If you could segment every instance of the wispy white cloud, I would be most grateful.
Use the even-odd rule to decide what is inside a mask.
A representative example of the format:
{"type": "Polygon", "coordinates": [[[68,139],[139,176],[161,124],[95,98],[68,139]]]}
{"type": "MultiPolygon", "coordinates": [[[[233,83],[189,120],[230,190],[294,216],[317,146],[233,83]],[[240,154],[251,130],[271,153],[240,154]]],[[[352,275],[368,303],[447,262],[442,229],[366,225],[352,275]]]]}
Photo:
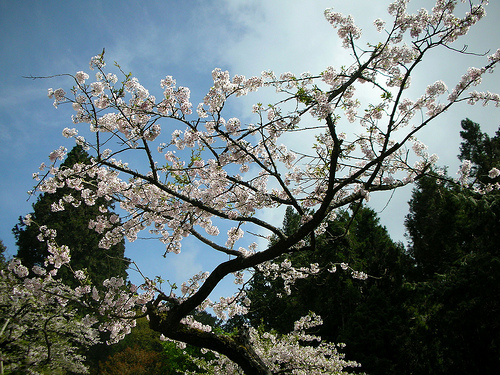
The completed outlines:
{"type": "MultiPolygon", "coordinates": [[[[318,1],[314,2],[292,1],[234,1],[225,0],[226,7],[232,21],[245,24],[243,36],[229,40],[221,51],[232,73],[254,75],[265,69],[274,70],[278,73],[289,71],[298,74],[304,71],[319,73],[328,65],[339,66],[353,61],[348,52],[341,48],[335,32],[323,18],[323,10],[329,7],[346,14],[352,14],[357,25],[364,29],[364,36],[358,45],[368,42],[375,44],[383,37],[376,32],[372,24],[374,19],[381,18],[391,22],[386,10],[391,1],[318,1]]],[[[460,141],[459,133],[461,120],[468,117],[481,124],[483,130],[491,134],[498,128],[497,109],[493,108],[471,107],[464,104],[455,107],[421,132],[420,137],[429,147],[429,152],[439,154],[441,165],[449,165],[452,176],[458,165],[457,155],[460,141]]],[[[487,60],[465,55],[457,56],[455,52],[442,50],[430,56],[413,78],[412,88],[407,94],[414,98],[421,95],[426,86],[441,78],[447,83],[450,90],[471,65],[479,66],[487,60]]],[[[487,16],[467,37],[457,43],[457,50],[468,44],[468,52],[481,53],[498,48],[494,35],[498,35],[498,17],[500,13],[500,3],[491,1],[487,16]]],[[[382,195],[378,201],[374,196],[375,207],[381,212],[383,222],[398,239],[402,240],[404,216],[407,212],[407,203],[412,189],[405,189],[395,193],[386,209],[382,211],[389,199],[389,195],[382,195]]],[[[500,78],[497,74],[488,77],[489,81],[485,88],[495,92],[500,86],[500,78]]],[[[410,3],[409,11],[416,11],[421,7],[432,8],[434,1],[427,0],[410,3]]],[[[304,147],[304,139],[288,141],[290,148],[304,147]]],[[[250,98],[244,104],[247,109],[256,99],[250,98]]],[[[347,131],[352,131],[352,125],[345,124],[347,131]]],[[[366,99],[368,92],[360,92],[366,99]]],[[[465,5],[459,5],[460,9],[465,10],[465,5]]]]}

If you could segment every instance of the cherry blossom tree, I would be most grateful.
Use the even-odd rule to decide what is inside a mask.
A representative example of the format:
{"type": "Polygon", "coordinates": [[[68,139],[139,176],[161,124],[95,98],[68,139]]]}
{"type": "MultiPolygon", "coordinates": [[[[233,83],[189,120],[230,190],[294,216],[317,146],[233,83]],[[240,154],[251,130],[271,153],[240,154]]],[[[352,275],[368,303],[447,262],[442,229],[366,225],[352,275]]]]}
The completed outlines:
{"type": "Polygon", "coordinates": [[[37,266],[33,268],[34,274],[29,277],[29,270],[17,259],[11,260],[4,269],[0,270],[0,374],[13,372],[37,374],[42,370],[66,370],[75,373],[87,373],[81,349],[99,343],[98,330],[94,326],[98,319],[88,314],[84,315],[80,309],[82,305],[78,300],[83,288],[73,290],[54,278],[60,265],[64,264],[66,251],[51,247],[53,254],[48,261],[54,266],[49,273],[45,268],[37,266]]]}
{"type": "MultiPolygon", "coordinates": [[[[346,362],[330,345],[298,345],[309,342],[304,338],[260,336],[253,328],[244,329],[237,335],[222,334],[196,321],[191,314],[196,310],[212,309],[221,319],[246,313],[252,306],[245,294],[244,273],[271,272],[284,277],[288,286],[297,278],[312,275],[328,265],[315,264],[299,269],[287,262],[277,265],[270,262],[285,254],[315,248],[315,237],[322,233],[338,208],[368,200],[375,192],[391,190],[410,184],[428,171],[437,160],[416,137],[419,131],[458,102],[500,104],[500,95],[473,90],[500,60],[500,50],[489,56],[476,55],[481,67],[468,69],[450,89],[443,81],[430,82],[420,96],[410,97],[411,78],[430,52],[441,49],[454,51],[459,55],[467,52],[456,47],[458,40],[485,15],[486,0],[468,1],[460,7],[456,0],[438,0],[430,11],[423,9],[413,14],[407,13],[408,0],[396,0],[388,8],[391,23],[377,19],[374,23],[381,39],[364,47],[358,46],[362,31],[350,17],[326,9],[325,16],[353,58],[351,66],[336,68],[330,66],[318,74],[306,73],[298,75],[288,72],[278,75],[269,70],[250,78],[217,69],[212,71],[213,85],[194,110],[188,87],[179,86],[173,77],[167,76],[160,81],[163,91],[157,99],[135,78],[116,65],[115,73],[107,70],[104,53],[91,58],[90,67],[95,73],[95,79],[83,70],[69,76],[75,84],[68,94],[64,89],[48,90],[55,106],[70,102],[75,112],[72,118],[75,126],[89,125],[91,134],[84,138],[81,128],[65,128],[62,134],[93,153],[92,165],[77,164],[69,168],[57,168],[57,160],[64,158],[65,148],[52,151],[49,166],[42,165],[37,189],[47,194],[64,185],[75,191],[62,201],[60,209],[66,204],[94,205],[99,197],[118,202],[125,215],[99,215],[88,225],[104,235],[100,247],[108,248],[125,238],[134,242],[142,230],[158,238],[167,253],[179,253],[184,238],[193,237],[209,250],[229,256],[212,270],[188,277],[179,290],[164,291],[152,279],[144,276],[144,285],[127,290],[123,280],[114,278],[105,282],[106,292],[88,287],[81,299],[98,305],[97,312],[109,319],[99,327],[110,332],[110,342],[118,340],[131,330],[135,317],[147,314],[152,328],[168,339],[195,345],[217,352],[236,364],[234,371],[256,374],[278,373],[332,373],[354,364],[346,362]],[[245,116],[253,116],[251,121],[243,121],[227,110],[228,104],[257,90],[276,90],[276,101],[271,104],[255,103],[245,116]],[[278,207],[290,207],[301,216],[301,223],[294,233],[288,235],[266,218],[267,211],[278,207]],[[211,293],[224,278],[232,276],[241,287],[235,295],[211,301],[211,293]],[[291,146],[296,139],[301,139],[300,150],[291,146]],[[274,240],[263,246],[261,237],[274,240]]],[[[343,263],[341,268],[362,279],[367,276],[343,263]]],[[[299,326],[295,335],[306,335],[299,326]]]]}

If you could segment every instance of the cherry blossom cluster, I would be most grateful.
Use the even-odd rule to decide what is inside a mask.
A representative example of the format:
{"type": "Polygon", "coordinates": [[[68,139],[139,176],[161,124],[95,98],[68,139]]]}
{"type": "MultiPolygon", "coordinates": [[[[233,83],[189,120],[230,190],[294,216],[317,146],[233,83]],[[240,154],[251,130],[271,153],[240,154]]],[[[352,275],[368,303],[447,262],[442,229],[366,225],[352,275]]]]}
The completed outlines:
{"type": "Polygon", "coordinates": [[[459,184],[465,187],[469,186],[469,180],[472,169],[472,162],[469,160],[464,160],[460,166],[458,171],[457,172],[458,176],[459,174],[459,178],[458,180],[459,184]]]}
{"type": "Polygon", "coordinates": [[[244,291],[240,291],[237,295],[229,297],[220,297],[218,302],[212,302],[209,300],[207,306],[212,308],[217,317],[222,320],[226,320],[235,316],[240,315],[245,315],[249,310],[250,304],[250,300],[246,297],[246,293],[244,291]]]}
{"type": "MultiPolygon", "coordinates": [[[[322,318],[313,313],[295,322],[294,330],[288,334],[282,335],[270,332],[266,332],[250,327],[246,333],[247,339],[268,368],[271,373],[310,374],[314,375],[327,374],[348,374],[347,369],[360,367],[359,363],[352,361],[345,360],[343,354],[338,351],[345,346],[341,344],[334,344],[322,342],[321,337],[307,333],[307,330],[322,325],[322,318]]],[[[200,368],[216,374],[243,374],[242,369],[226,357],[214,351],[215,359],[210,360],[191,358],[200,368]]],[[[192,371],[187,374],[194,374],[192,371]]]]}
{"type": "MultiPolygon", "coordinates": [[[[73,270],[69,265],[71,252],[67,246],[59,246],[55,241],[57,234],[55,230],[40,225],[39,240],[46,242],[49,253],[43,266],[35,265],[30,272],[16,257],[10,262],[5,270],[1,270],[0,281],[0,292],[4,329],[9,355],[5,354],[2,358],[14,358],[18,355],[26,356],[25,360],[17,359],[18,365],[8,364],[13,368],[24,368],[33,371],[40,364],[51,363],[51,366],[66,368],[78,372],[86,372],[83,362],[85,358],[76,353],[80,347],[93,345],[99,342],[98,331],[110,333],[108,343],[113,343],[122,339],[134,326],[138,306],[143,306],[154,297],[154,291],[146,286],[141,286],[145,293],[138,293],[138,288],[133,285],[128,287],[123,279],[114,277],[104,281],[102,286],[92,285],[84,270],[73,270]],[[60,267],[69,267],[80,284],[73,289],[62,283],[56,276],[60,267]],[[82,315],[78,313],[79,308],[89,312],[89,308],[94,311],[94,315],[82,315]],[[26,334],[31,336],[27,341],[14,339],[26,334]],[[27,350],[23,349],[23,345],[28,345],[27,350]],[[70,339],[60,339],[60,335],[70,339]],[[27,314],[21,312],[27,309],[27,314]]],[[[29,225],[36,225],[29,215],[23,221],[29,225]]]]}
{"type": "Polygon", "coordinates": [[[209,273],[207,272],[201,272],[191,277],[188,282],[183,282],[181,286],[181,292],[183,297],[186,298],[195,293],[199,288],[201,283],[203,283],[209,275],[209,273]]]}
{"type": "Polygon", "coordinates": [[[471,188],[475,192],[483,195],[496,190],[496,191],[500,190],[500,181],[497,179],[500,175],[500,171],[498,168],[494,167],[489,171],[487,176],[491,181],[482,184],[478,183],[477,178],[472,178],[473,163],[469,160],[463,160],[457,172],[458,177],[455,181],[457,184],[465,188],[471,188]]]}
{"type": "Polygon", "coordinates": [[[397,41],[401,40],[405,32],[409,31],[411,37],[415,39],[423,39],[422,36],[435,34],[440,37],[444,43],[449,44],[453,42],[458,38],[466,34],[470,28],[486,15],[485,7],[488,3],[488,0],[483,0],[476,4],[471,4],[469,9],[462,18],[454,14],[457,4],[457,0],[437,0],[430,13],[425,9],[421,9],[415,14],[407,14],[407,6],[410,0],[396,0],[388,8],[389,14],[395,17],[394,28],[396,32],[393,38],[397,41]]]}
{"type": "Polygon", "coordinates": [[[344,262],[340,262],[342,263],[331,263],[327,270],[330,273],[335,273],[337,270],[337,265],[341,265],[340,266],[343,271],[350,271],[352,279],[364,280],[368,279],[369,275],[362,271],[356,270],[349,266],[349,264],[344,262]]]}
{"type": "Polygon", "coordinates": [[[206,332],[211,332],[213,328],[209,325],[205,325],[197,321],[196,321],[194,317],[190,315],[188,315],[180,321],[180,323],[188,326],[194,329],[195,329],[206,332]]]}
{"type": "MultiPolygon", "coordinates": [[[[81,296],[77,291],[73,291],[54,278],[57,272],[57,268],[48,272],[44,267],[34,266],[31,272],[17,259],[13,259],[8,264],[6,269],[0,270],[0,355],[4,371],[19,371],[23,373],[37,374],[42,368],[61,369],[77,373],[83,373],[87,371],[84,362],[85,358],[80,354],[81,348],[91,346],[99,342],[98,330],[95,326],[97,319],[90,315],[80,315],[75,307],[75,301],[79,300],[81,296]]],[[[49,259],[57,267],[65,260],[49,259]]]]}
{"type": "Polygon", "coordinates": [[[492,168],[489,172],[488,174],[489,178],[494,179],[500,176],[500,170],[496,168],[492,168]]]}
{"type": "Polygon", "coordinates": [[[266,263],[260,264],[257,268],[259,272],[262,272],[263,276],[276,280],[279,276],[283,281],[283,289],[287,295],[291,295],[291,287],[297,280],[306,278],[310,275],[316,274],[320,271],[318,263],[311,264],[310,267],[303,267],[297,268],[293,267],[291,261],[286,259],[280,263],[266,263]]]}
{"type": "Polygon", "coordinates": [[[359,39],[361,35],[361,29],[354,24],[354,20],[351,15],[345,16],[342,14],[337,12],[333,12],[332,9],[327,9],[324,13],[326,19],[333,27],[338,29],[338,35],[343,42],[343,48],[349,48],[354,40],[359,39]]]}
{"type": "Polygon", "coordinates": [[[487,106],[490,102],[494,103],[496,107],[500,107],[500,95],[495,93],[487,92],[480,92],[474,91],[470,93],[470,98],[468,99],[468,103],[471,104],[475,104],[480,101],[484,102],[483,103],[483,106],[487,106]]]}
{"type": "MultiPolygon", "coordinates": [[[[245,315],[248,311],[250,304],[250,300],[248,299],[244,290],[240,290],[237,294],[230,297],[220,297],[218,301],[212,301],[208,298],[196,308],[200,311],[211,309],[215,314],[217,318],[223,321],[238,315],[245,315]]],[[[171,292],[168,299],[177,298],[178,301],[183,301],[196,293],[203,283],[209,276],[209,272],[201,272],[189,278],[188,282],[183,282],[180,289],[182,295],[177,297],[173,289],[171,292]]],[[[198,325],[202,324],[198,322],[192,316],[185,321],[181,321],[182,324],[186,324],[194,328],[203,329],[198,325]]],[[[244,283],[243,278],[244,276],[242,272],[235,272],[235,283],[240,284],[244,283]]],[[[162,306],[162,311],[169,311],[168,303],[162,306]]]]}
{"type": "MultiPolygon", "coordinates": [[[[291,295],[292,291],[291,287],[294,285],[297,280],[303,279],[317,275],[325,270],[331,273],[336,273],[338,264],[343,271],[350,271],[352,279],[366,280],[369,276],[362,271],[356,270],[351,267],[346,263],[331,263],[321,268],[318,263],[313,263],[306,267],[295,268],[289,259],[286,259],[280,263],[276,262],[270,262],[257,265],[257,270],[265,277],[272,280],[280,279],[283,280],[283,290],[287,295],[291,295]]],[[[277,291],[277,296],[281,296],[281,292],[277,291]]]]}

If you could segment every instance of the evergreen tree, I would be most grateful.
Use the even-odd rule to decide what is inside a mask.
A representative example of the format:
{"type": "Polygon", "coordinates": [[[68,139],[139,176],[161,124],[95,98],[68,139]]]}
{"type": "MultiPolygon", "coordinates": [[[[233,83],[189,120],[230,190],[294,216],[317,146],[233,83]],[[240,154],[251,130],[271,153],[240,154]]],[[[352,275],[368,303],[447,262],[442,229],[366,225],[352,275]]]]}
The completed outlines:
{"type": "Polygon", "coordinates": [[[418,179],[409,202],[409,212],[405,220],[406,234],[409,241],[409,252],[415,262],[416,267],[412,273],[414,280],[419,281],[427,280],[435,275],[444,273],[452,262],[464,253],[458,245],[464,235],[463,231],[457,229],[463,221],[463,215],[457,202],[457,189],[443,181],[438,183],[435,175],[418,179]]]}
{"type": "MultiPolygon", "coordinates": [[[[420,179],[417,183],[409,203],[409,214],[406,218],[405,224],[410,242],[409,250],[417,265],[416,273],[423,281],[440,274],[444,274],[453,266],[464,261],[469,255],[495,253],[500,235],[499,227],[500,209],[500,195],[496,189],[486,194],[480,194],[462,189],[452,182],[449,177],[439,178],[434,175],[420,179]]],[[[462,121],[462,129],[460,133],[464,140],[461,145],[459,159],[472,161],[471,177],[474,183],[495,183],[498,178],[493,179],[488,176],[488,171],[500,165],[500,128],[496,133],[495,137],[491,138],[480,130],[480,126],[468,119],[462,121]]]]}
{"type": "MultiPolygon", "coordinates": [[[[98,245],[101,235],[89,228],[89,220],[99,215],[110,214],[113,209],[113,203],[99,198],[93,206],[82,204],[76,207],[67,202],[63,211],[54,212],[51,208],[53,204],[58,202],[74,190],[62,186],[53,194],[41,194],[33,205],[32,219],[36,223],[42,223],[48,227],[57,231],[57,241],[59,245],[67,245],[71,250],[71,266],[74,270],[81,269],[86,269],[93,283],[99,287],[105,279],[115,276],[126,277],[127,262],[124,258],[124,241],[106,250],[100,249],[98,245]],[[99,213],[100,207],[107,209],[108,213],[99,213]]],[[[35,265],[42,265],[48,255],[46,244],[38,240],[39,228],[35,225],[25,226],[20,216],[19,222],[13,230],[18,248],[17,257],[29,268],[35,265]]],[[[88,153],[81,146],[76,145],[68,154],[61,166],[62,170],[77,163],[89,164],[90,160],[88,153]]],[[[76,281],[68,269],[62,268],[58,274],[69,286],[76,286],[76,281]]],[[[91,188],[96,184],[92,181],[87,181],[85,186],[91,188]]]]}
{"type": "MultiPolygon", "coordinates": [[[[415,324],[409,341],[420,349],[413,353],[413,359],[409,361],[416,374],[481,373],[494,373],[500,366],[500,252],[498,246],[500,238],[500,194],[495,190],[483,195],[461,189],[449,182],[439,184],[435,178],[429,177],[419,181],[410,202],[410,213],[405,221],[410,241],[410,252],[417,263],[413,270],[414,292],[408,304],[413,308],[415,324]]],[[[467,119],[463,121],[461,135],[464,140],[461,145],[459,159],[472,161],[472,181],[484,183],[493,182],[487,172],[500,164],[500,132],[491,138],[480,130],[479,125],[467,119]]]]}

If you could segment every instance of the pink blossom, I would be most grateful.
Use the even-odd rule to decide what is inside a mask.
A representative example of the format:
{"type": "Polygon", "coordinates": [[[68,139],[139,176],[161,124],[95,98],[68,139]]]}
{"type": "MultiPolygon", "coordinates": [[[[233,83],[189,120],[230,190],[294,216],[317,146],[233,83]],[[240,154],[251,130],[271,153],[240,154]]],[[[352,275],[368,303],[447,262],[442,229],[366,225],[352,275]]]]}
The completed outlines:
{"type": "Polygon", "coordinates": [[[492,168],[489,172],[488,174],[489,178],[494,179],[498,177],[499,175],[500,177],[500,170],[496,168],[492,168]]]}
{"type": "Polygon", "coordinates": [[[68,138],[76,136],[78,133],[78,132],[75,128],[69,129],[70,128],[65,128],[62,133],[64,137],[68,138]]]}
{"type": "Polygon", "coordinates": [[[487,57],[493,63],[500,61],[500,48],[496,50],[495,53],[487,57]]]}
{"type": "Polygon", "coordinates": [[[66,147],[65,149],[62,145],[60,148],[51,152],[49,156],[49,160],[54,163],[57,159],[62,160],[66,154],[66,147]]]}
{"type": "Polygon", "coordinates": [[[378,32],[379,32],[383,31],[385,26],[386,22],[382,20],[379,18],[374,21],[374,25],[375,25],[378,32]]]}
{"type": "Polygon", "coordinates": [[[80,71],[75,74],[75,78],[79,85],[80,84],[84,84],[85,82],[89,77],[90,76],[86,73],[82,71],[80,71]]]}

